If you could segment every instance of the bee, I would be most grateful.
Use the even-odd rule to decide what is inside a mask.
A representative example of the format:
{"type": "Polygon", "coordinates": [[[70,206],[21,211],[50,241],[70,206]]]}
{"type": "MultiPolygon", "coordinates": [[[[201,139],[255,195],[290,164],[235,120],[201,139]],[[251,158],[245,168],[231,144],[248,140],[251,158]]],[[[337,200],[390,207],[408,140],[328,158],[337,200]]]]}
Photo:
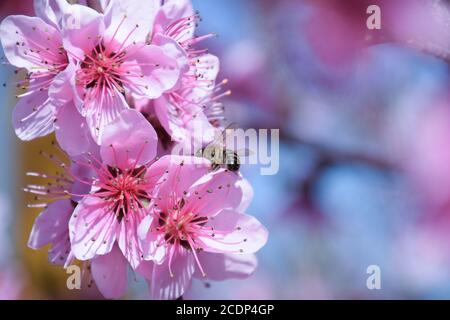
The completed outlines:
{"type": "Polygon", "coordinates": [[[196,157],[202,157],[208,159],[211,163],[211,171],[215,171],[220,168],[224,168],[230,171],[235,173],[239,172],[241,165],[241,157],[247,157],[252,151],[245,149],[237,150],[235,151],[227,148],[224,143],[224,136],[227,129],[224,129],[222,133],[212,142],[206,146],[200,149],[196,153],[196,157]]]}

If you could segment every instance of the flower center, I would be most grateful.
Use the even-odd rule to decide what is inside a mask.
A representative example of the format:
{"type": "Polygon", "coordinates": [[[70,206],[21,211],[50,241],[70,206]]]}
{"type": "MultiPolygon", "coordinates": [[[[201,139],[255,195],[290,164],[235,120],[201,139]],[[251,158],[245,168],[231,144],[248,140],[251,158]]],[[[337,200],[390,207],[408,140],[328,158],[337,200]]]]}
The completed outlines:
{"type": "Polygon", "coordinates": [[[115,52],[107,49],[102,40],[92,51],[90,54],[86,54],[84,61],[81,64],[81,68],[77,73],[77,79],[80,84],[86,88],[98,88],[99,90],[103,88],[114,89],[122,93],[124,92],[123,84],[121,79],[122,71],[122,65],[126,56],[126,51],[115,52]]]}
{"type": "Polygon", "coordinates": [[[164,242],[172,246],[172,249],[169,258],[169,271],[172,277],[173,275],[171,266],[171,262],[176,248],[180,246],[187,250],[191,251],[203,276],[207,276],[206,275],[198,258],[197,254],[197,250],[202,250],[195,247],[195,240],[199,234],[204,234],[204,227],[208,220],[208,218],[191,212],[187,212],[183,210],[185,203],[183,198],[169,213],[161,212],[159,213],[159,217],[157,231],[158,231],[164,234],[164,242]]]}
{"type": "Polygon", "coordinates": [[[99,190],[94,194],[97,196],[111,203],[111,209],[117,217],[119,222],[131,212],[145,208],[150,200],[150,197],[145,189],[145,180],[146,166],[137,167],[133,169],[123,170],[117,167],[110,166],[106,166],[106,170],[101,170],[103,171],[99,178],[98,183],[99,190]]]}
{"type": "Polygon", "coordinates": [[[159,224],[159,231],[163,232],[166,243],[180,245],[186,249],[194,251],[195,250],[194,246],[196,234],[198,233],[207,222],[208,218],[193,213],[181,214],[177,211],[170,215],[164,213],[160,213],[158,224],[159,224]]]}

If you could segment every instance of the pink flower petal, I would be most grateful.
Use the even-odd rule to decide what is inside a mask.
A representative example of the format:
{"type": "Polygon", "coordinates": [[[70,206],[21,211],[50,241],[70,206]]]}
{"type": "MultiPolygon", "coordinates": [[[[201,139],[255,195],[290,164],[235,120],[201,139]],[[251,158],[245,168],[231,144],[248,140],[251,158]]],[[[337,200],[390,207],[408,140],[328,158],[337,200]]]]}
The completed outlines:
{"type": "Polygon", "coordinates": [[[47,92],[43,91],[36,91],[25,96],[20,99],[14,109],[13,114],[13,124],[16,133],[19,138],[26,141],[32,140],[39,137],[45,136],[54,131],[55,107],[48,98],[47,92]]]}
{"type": "Polygon", "coordinates": [[[70,201],[71,200],[61,200],[52,203],[37,217],[33,226],[28,243],[28,246],[34,249],[39,249],[44,246],[58,241],[63,237],[68,235],[68,223],[71,215],[74,209],[70,201]]]}
{"type": "Polygon", "coordinates": [[[168,169],[171,163],[170,158],[170,156],[163,156],[163,157],[154,162],[147,170],[145,176],[145,178],[148,183],[148,185],[152,185],[156,186],[158,182],[164,174],[168,169]]]}
{"type": "Polygon", "coordinates": [[[162,48],[154,45],[146,45],[137,50],[134,54],[129,57],[127,61],[123,63],[123,68],[129,70],[130,74],[138,74],[144,77],[129,76],[127,88],[132,92],[135,98],[144,98],[155,99],[160,97],[165,92],[173,88],[179,80],[180,74],[180,70],[175,59],[166,55],[162,48]]]}
{"type": "Polygon", "coordinates": [[[52,101],[55,105],[60,106],[64,105],[70,102],[74,99],[73,88],[75,81],[75,66],[73,63],[69,63],[69,64],[64,71],[58,73],[53,79],[48,91],[48,94],[52,101]]]}
{"type": "Polygon", "coordinates": [[[165,180],[158,189],[158,197],[154,200],[159,209],[164,210],[168,208],[172,208],[174,204],[173,201],[179,201],[189,190],[190,186],[208,173],[210,169],[210,163],[208,160],[201,158],[177,156],[166,156],[161,158],[158,162],[166,161],[170,162],[165,175],[160,179],[165,180]],[[174,194],[178,198],[174,200],[174,194]]]}
{"type": "Polygon", "coordinates": [[[70,102],[66,105],[59,108],[56,116],[57,120],[55,123],[55,131],[57,140],[62,149],[67,152],[71,156],[77,156],[90,150],[93,144],[95,144],[94,140],[93,140],[85,119],[79,113],[74,104],[70,102]]]}
{"type": "Polygon", "coordinates": [[[247,210],[251,203],[253,199],[254,195],[254,191],[252,186],[248,180],[244,178],[242,178],[237,182],[237,186],[241,189],[243,197],[242,196],[241,202],[238,207],[234,208],[239,212],[244,212],[247,210]]]}
{"type": "Polygon", "coordinates": [[[222,210],[227,208],[232,209],[236,208],[241,204],[243,196],[243,190],[236,184],[241,180],[238,174],[220,168],[217,172],[212,172],[198,180],[190,187],[187,199],[189,209],[197,214],[207,216],[213,216],[217,214],[222,210]]]}
{"type": "Polygon", "coordinates": [[[158,244],[163,243],[162,235],[159,233],[155,233],[151,231],[152,224],[154,223],[153,217],[151,215],[147,215],[142,221],[138,227],[138,235],[140,240],[140,244],[142,249],[143,258],[146,260],[150,260],[160,265],[166,257],[167,252],[166,247],[158,244]]]}
{"type": "Polygon", "coordinates": [[[97,36],[103,34],[105,29],[103,15],[92,9],[86,6],[74,4],[66,7],[62,20],[64,45],[70,53],[76,57],[84,57],[84,53],[91,53],[92,48],[96,46],[98,40],[97,36]]]}
{"type": "Polygon", "coordinates": [[[130,264],[133,269],[137,268],[138,265],[143,261],[138,234],[137,235],[138,226],[142,220],[142,216],[136,215],[137,211],[133,214],[127,215],[124,219],[120,224],[119,229],[118,239],[118,244],[123,254],[130,264]]]}
{"type": "MultiPolygon", "coordinates": [[[[204,270],[209,280],[219,281],[229,279],[241,279],[246,278],[254,272],[258,264],[258,261],[255,254],[244,255],[226,254],[202,252],[198,256],[204,270]]],[[[197,267],[194,277],[203,279],[203,276],[197,267]]]]}
{"type": "Polygon", "coordinates": [[[71,257],[71,249],[69,235],[69,220],[74,208],[70,200],[61,200],[52,203],[37,217],[33,226],[28,243],[29,248],[38,249],[51,243],[52,247],[49,251],[49,259],[51,263],[64,265],[71,257]]]}
{"type": "Polygon", "coordinates": [[[199,236],[198,239],[201,244],[200,246],[207,252],[227,253],[246,254],[254,253],[267,243],[268,233],[264,226],[255,218],[251,216],[230,210],[224,210],[208,222],[207,226],[215,229],[211,232],[215,236],[199,236]]]}
{"type": "Polygon", "coordinates": [[[170,264],[171,268],[169,268],[169,259],[166,259],[164,263],[160,265],[155,264],[153,268],[153,274],[152,279],[149,284],[150,290],[150,295],[153,299],[164,300],[171,300],[176,299],[183,295],[189,287],[195,270],[195,263],[192,254],[186,250],[182,249],[174,253],[174,255],[170,264]]]}
{"type": "Polygon", "coordinates": [[[114,38],[126,46],[130,44],[134,41],[139,42],[146,42],[147,39],[152,30],[155,17],[161,2],[158,0],[142,0],[138,1],[134,0],[121,0],[119,1],[109,1],[108,5],[104,8],[106,29],[105,38],[109,40],[114,34],[114,38]],[[128,37],[131,32],[132,36],[128,37]]]}
{"type": "Polygon", "coordinates": [[[137,268],[134,270],[143,276],[148,280],[151,280],[153,272],[154,263],[150,261],[141,261],[141,262],[137,268]]]}
{"type": "Polygon", "coordinates": [[[70,192],[75,195],[71,196],[72,201],[78,202],[82,200],[83,196],[75,196],[78,195],[84,195],[89,193],[92,186],[85,182],[91,181],[93,176],[95,176],[95,172],[90,168],[76,162],[80,157],[72,157],[72,163],[69,170],[70,174],[78,178],[73,182],[70,192]]]}
{"type": "Polygon", "coordinates": [[[115,242],[118,228],[118,222],[114,213],[107,209],[108,204],[104,201],[93,196],[89,196],[84,198],[77,206],[69,222],[70,237],[73,251],[76,258],[80,260],[88,260],[93,258],[97,255],[103,255],[110,252],[115,242]]]}
{"type": "Polygon", "coordinates": [[[189,70],[189,58],[184,50],[176,41],[169,37],[165,36],[161,34],[157,34],[152,38],[152,43],[163,49],[164,53],[168,56],[176,60],[181,73],[183,74],[189,70]]]}
{"type": "Polygon", "coordinates": [[[182,143],[184,148],[191,148],[187,150],[195,150],[195,146],[202,146],[213,141],[214,139],[215,129],[211,124],[201,108],[194,105],[189,106],[185,112],[180,112],[179,106],[175,105],[164,95],[154,101],[155,112],[161,124],[168,134],[171,136],[172,140],[182,143]]]}
{"type": "Polygon", "coordinates": [[[48,24],[52,25],[57,28],[61,27],[60,22],[62,16],[64,12],[68,8],[69,4],[66,0],[34,0],[34,8],[36,16],[40,18],[48,24]]]}
{"type": "MultiPolygon", "coordinates": [[[[170,0],[164,2],[159,11],[156,17],[155,22],[154,33],[163,33],[170,24],[174,21],[184,18],[192,16],[195,14],[191,1],[187,0],[170,0]]],[[[193,37],[194,35],[195,28],[190,28],[183,33],[183,36],[176,40],[180,41],[184,41],[193,37]]]]}
{"type": "MultiPolygon", "coordinates": [[[[105,127],[119,118],[121,112],[129,108],[124,96],[116,89],[112,94],[97,95],[92,99],[81,102],[81,108],[78,102],[78,108],[85,117],[94,140],[99,144],[101,143],[105,127]]],[[[95,90],[93,89],[89,89],[86,91],[95,90]]]]}
{"type": "Polygon", "coordinates": [[[202,78],[204,81],[205,85],[201,86],[196,86],[193,90],[189,97],[190,100],[195,101],[201,103],[201,101],[205,99],[212,94],[215,87],[215,82],[220,69],[220,65],[219,58],[211,54],[205,54],[198,58],[196,66],[197,69],[201,70],[202,78]]]}
{"type": "Polygon", "coordinates": [[[97,287],[104,297],[108,299],[118,299],[124,295],[127,287],[127,268],[128,264],[122,253],[116,244],[109,253],[92,259],[91,268],[92,275],[97,287]]]}
{"type": "Polygon", "coordinates": [[[70,241],[68,230],[66,230],[66,235],[58,241],[54,243],[48,253],[48,258],[50,263],[57,265],[66,266],[72,262],[73,258],[73,254],[71,250],[71,246],[70,241]]]}
{"type": "Polygon", "coordinates": [[[60,34],[56,29],[39,18],[23,16],[9,16],[3,20],[0,26],[0,34],[5,56],[11,64],[19,68],[26,68],[29,72],[48,71],[48,65],[57,64],[64,61],[65,57],[58,54],[62,42],[60,34]]]}
{"type": "Polygon", "coordinates": [[[104,163],[124,169],[146,164],[154,159],[156,155],[157,141],[157,134],[151,125],[139,112],[130,109],[122,112],[118,118],[105,128],[100,152],[104,163]]]}

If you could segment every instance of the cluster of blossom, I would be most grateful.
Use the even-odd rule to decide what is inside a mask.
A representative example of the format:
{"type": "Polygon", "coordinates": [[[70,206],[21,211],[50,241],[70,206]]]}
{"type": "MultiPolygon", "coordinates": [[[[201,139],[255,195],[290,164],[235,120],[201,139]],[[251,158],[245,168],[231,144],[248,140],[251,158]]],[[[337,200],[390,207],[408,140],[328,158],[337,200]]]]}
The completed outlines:
{"type": "Polygon", "coordinates": [[[125,293],[127,286],[127,270],[131,268],[147,280],[151,297],[157,299],[177,299],[185,293],[194,277],[215,280],[246,277],[256,269],[257,261],[254,255],[267,241],[267,231],[257,219],[244,213],[252,196],[251,186],[240,173],[213,166],[210,160],[191,155],[170,155],[170,144],[191,144],[195,139],[207,144],[210,135],[196,133],[222,130],[219,99],[228,93],[222,93],[222,83],[216,83],[220,61],[206,50],[197,48],[196,43],[215,35],[195,36],[194,32],[199,18],[189,0],[110,0],[96,1],[96,5],[70,4],[65,0],[35,0],[35,16],[9,16],[1,23],[0,34],[7,63],[26,71],[25,79],[16,84],[22,92],[13,113],[13,123],[17,136],[23,140],[31,140],[55,132],[57,143],[70,159],[70,163],[50,157],[61,166],[63,173],[52,175],[33,173],[29,175],[52,180],[45,185],[29,185],[27,190],[45,203],[34,205],[45,209],[36,219],[29,241],[29,247],[37,249],[50,244],[49,261],[68,267],[75,260],[83,261],[101,293],[108,298],[119,298],[125,293]]]}

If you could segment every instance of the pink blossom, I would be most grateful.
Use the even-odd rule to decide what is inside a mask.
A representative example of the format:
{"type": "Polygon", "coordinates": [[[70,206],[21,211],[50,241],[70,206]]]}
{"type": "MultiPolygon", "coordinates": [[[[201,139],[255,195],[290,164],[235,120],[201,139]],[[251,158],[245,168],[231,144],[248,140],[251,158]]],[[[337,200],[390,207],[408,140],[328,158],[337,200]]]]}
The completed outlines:
{"type": "Polygon", "coordinates": [[[123,294],[124,286],[112,288],[106,279],[112,272],[119,282],[126,278],[126,267],[129,263],[132,268],[137,268],[142,261],[137,235],[137,227],[146,215],[150,196],[157,181],[165,170],[158,162],[153,163],[156,153],[157,136],[154,130],[144,117],[138,112],[134,110],[124,110],[117,119],[105,128],[103,140],[100,146],[99,157],[91,153],[80,160],[75,160],[78,165],[85,166],[94,172],[92,180],[83,181],[92,188],[88,194],[77,194],[82,197],[69,222],[70,238],[73,252],[76,258],[83,261],[92,259],[93,276],[100,290],[106,297],[115,298],[119,297],[123,294]],[[98,276],[102,272],[105,276],[98,276]]]}
{"type": "Polygon", "coordinates": [[[210,173],[210,164],[208,160],[186,157],[165,157],[159,161],[169,161],[167,172],[158,188],[158,192],[150,206],[152,214],[143,219],[138,232],[141,239],[144,259],[154,261],[149,282],[151,297],[159,299],[174,299],[184,294],[190,284],[193,277],[221,280],[228,278],[239,278],[247,276],[253,272],[256,267],[256,259],[252,254],[259,250],[267,241],[267,231],[255,218],[235,210],[248,198],[243,195],[243,188],[238,184],[240,177],[236,174],[223,169],[210,173]]]}
{"type": "Polygon", "coordinates": [[[156,17],[152,35],[152,43],[173,51],[168,45],[174,41],[179,44],[183,53],[176,56],[179,65],[183,66],[181,78],[173,89],[167,92],[154,102],[154,111],[161,124],[175,142],[191,142],[191,140],[198,140],[202,142],[210,142],[213,138],[214,132],[212,124],[222,119],[222,106],[218,101],[224,94],[228,96],[229,92],[221,93],[221,88],[226,81],[218,85],[215,84],[217,75],[219,71],[219,61],[217,57],[208,53],[208,49],[198,49],[195,45],[216,35],[211,33],[199,37],[194,36],[195,28],[200,19],[199,15],[193,11],[190,1],[166,1],[159,11],[156,17]]]}
{"type": "MultiPolygon", "coordinates": [[[[152,17],[155,13],[158,6],[156,1],[148,0],[144,2],[128,1],[110,1],[102,14],[88,7],[77,5],[71,5],[63,17],[64,45],[69,53],[70,58],[74,59],[76,67],[73,84],[76,105],[81,115],[85,117],[89,128],[96,141],[100,144],[103,128],[115,119],[123,109],[129,108],[127,98],[143,98],[154,99],[159,97],[166,91],[174,87],[178,80],[180,71],[176,60],[165,53],[161,47],[147,43],[147,37],[151,29],[152,17]],[[75,24],[71,21],[74,17],[78,19],[75,24]]],[[[172,44],[176,51],[176,44],[172,44]]]]}

